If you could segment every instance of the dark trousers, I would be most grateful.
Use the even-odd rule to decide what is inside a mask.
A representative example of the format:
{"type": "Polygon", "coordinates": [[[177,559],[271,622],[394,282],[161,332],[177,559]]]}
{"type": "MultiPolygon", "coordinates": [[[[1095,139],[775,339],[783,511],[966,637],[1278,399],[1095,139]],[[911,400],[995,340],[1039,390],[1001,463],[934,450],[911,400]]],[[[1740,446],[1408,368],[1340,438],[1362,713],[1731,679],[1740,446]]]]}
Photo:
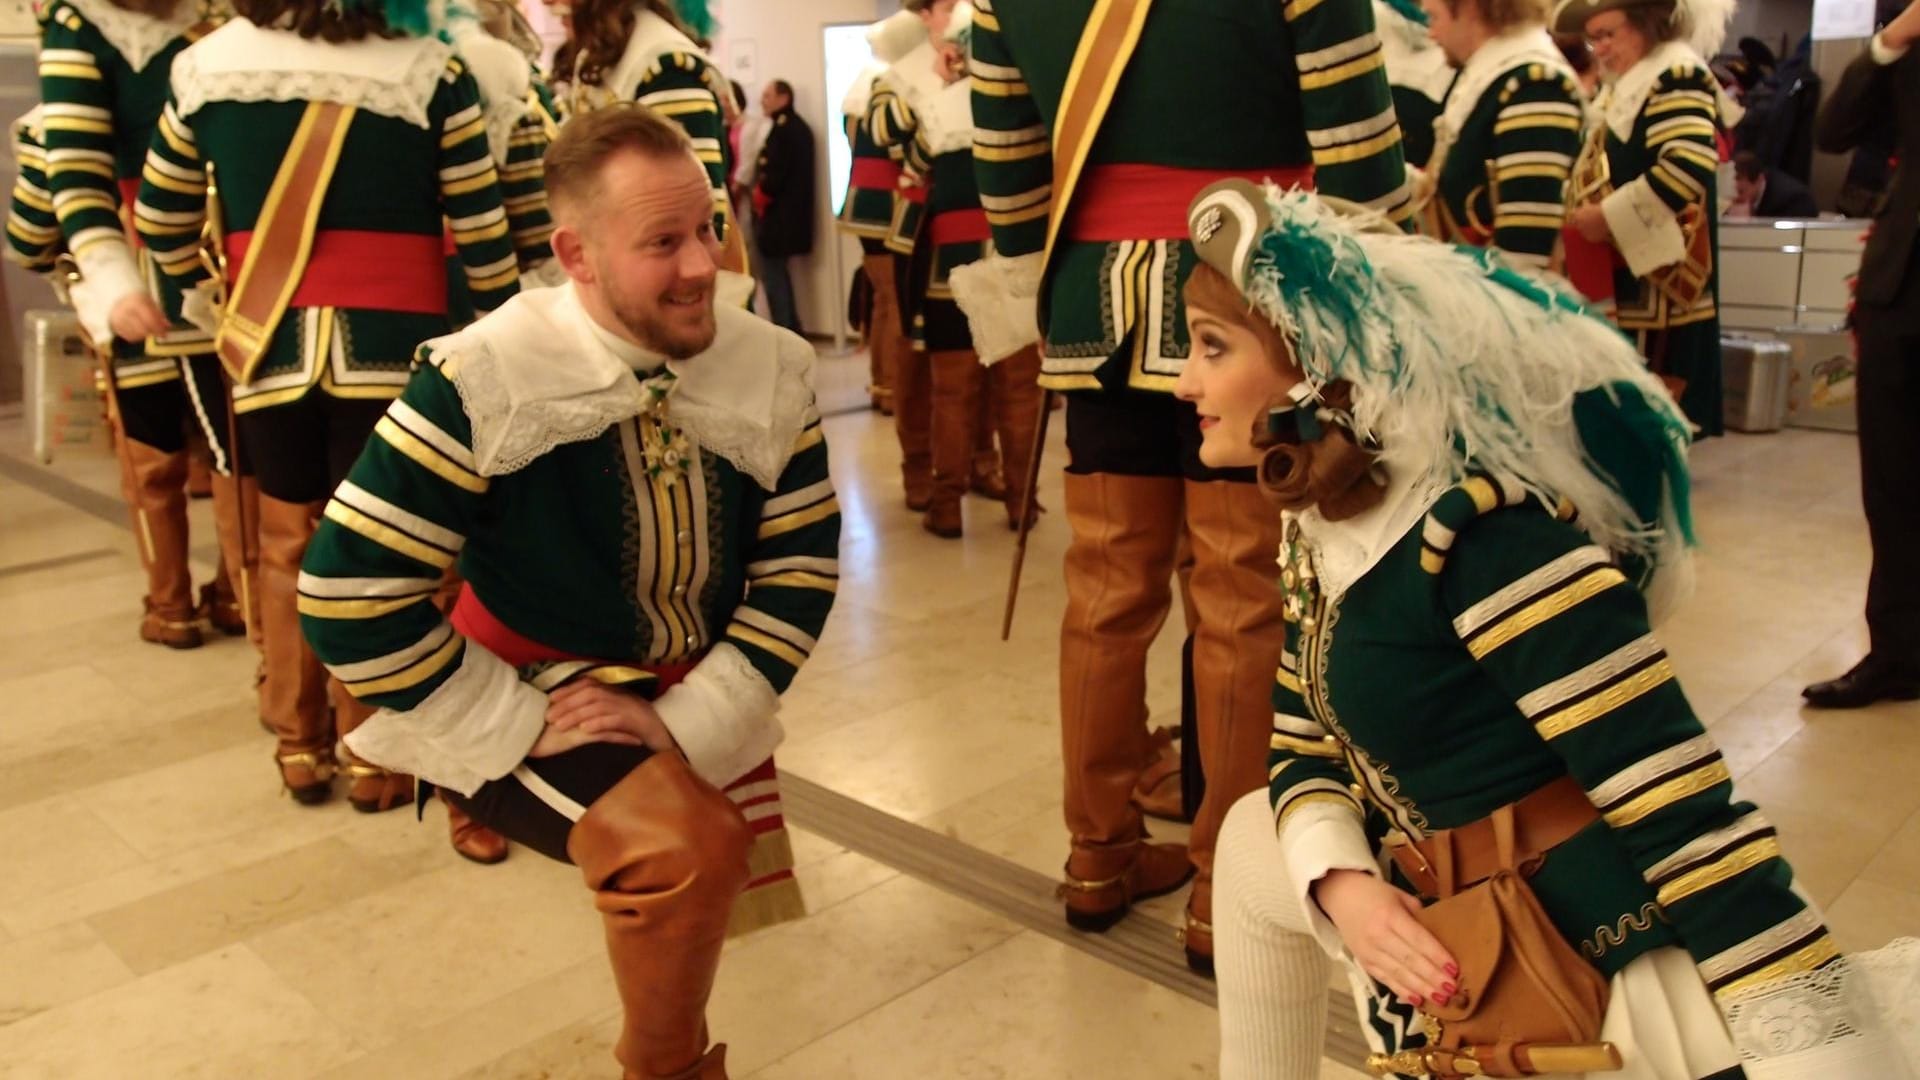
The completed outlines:
{"type": "Polygon", "coordinates": [[[1168,394],[1128,390],[1124,391],[1072,392],[1065,394],[1069,472],[1079,474],[1109,473],[1134,476],[1176,477],[1201,482],[1220,480],[1254,482],[1253,468],[1217,470],[1203,466],[1198,455],[1201,438],[1195,407],[1168,394]]]}
{"type": "Polygon", "coordinates": [[[205,437],[213,453],[215,469],[225,475],[230,469],[227,391],[217,358],[209,355],[180,358],[181,379],[136,388],[116,390],[115,399],[126,437],[169,454],[185,450],[189,431],[197,430],[205,437]]]}
{"type": "Polygon", "coordinates": [[[528,759],[502,778],[485,784],[469,798],[443,788],[443,794],[455,805],[486,826],[557,861],[568,862],[567,837],[583,811],[650,756],[648,748],[609,743],[593,743],[548,758],[528,759]]]}
{"type": "Polygon", "coordinates": [[[262,495],[287,503],[308,503],[326,500],[355,463],[388,405],[387,399],[338,399],[315,388],[294,401],[241,414],[238,419],[244,469],[256,478],[262,495]]]}
{"type": "Polygon", "coordinates": [[[789,259],[785,257],[764,256],[762,264],[762,284],[765,290],[770,311],[769,318],[774,324],[797,333],[803,333],[797,311],[796,300],[789,265],[789,259]]]}
{"type": "Polygon", "coordinates": [[[1866,608],[1873,655],[1920,675],[1920,454],[1920,259],[1916,259],[1893,303],[1886,307],[1858,307],[1855,316],[1859,347],[1858,382],[1858,424],[1863,501],[1873,553],[1866,608]]]}

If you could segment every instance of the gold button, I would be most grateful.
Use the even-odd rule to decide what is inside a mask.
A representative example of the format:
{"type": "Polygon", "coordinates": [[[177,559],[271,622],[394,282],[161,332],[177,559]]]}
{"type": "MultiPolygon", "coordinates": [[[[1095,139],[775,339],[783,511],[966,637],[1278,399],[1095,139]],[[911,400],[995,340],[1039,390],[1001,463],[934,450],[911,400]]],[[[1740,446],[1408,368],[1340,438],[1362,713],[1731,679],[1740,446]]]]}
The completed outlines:
{"type": "Polygon", "coordinates": [[[1366,800],[1366,791],[1362,784],[1356,782],[1350,786],[1350,791],[1354,798],[1363,802],[1366,800]]]}
{"type": "Polygon", "coordinates": [[[690,544],[693,538],[690,530],[680,530],[677,535],[677,539],[680,544],[690,544]]]}
{"type": "Polygon", "coordinates": [[[1324,744],[1331,746],[1339,745],[1339,739],[1335,736],[1330,734],[1323,737],[1324,744]]]}
{"type": "Polygon", "coordinates": [[[697,638],[693,635],[688,635],[685,639],[685,643],[686,647],[691,649],[697,645],[697,638]]]}
{"type": "Polygon", "coordinates": [[[687,589],[685,585],[677,585],[673,588],[672,592],[675,597],[682,597],[686,595],[687,589]]]}

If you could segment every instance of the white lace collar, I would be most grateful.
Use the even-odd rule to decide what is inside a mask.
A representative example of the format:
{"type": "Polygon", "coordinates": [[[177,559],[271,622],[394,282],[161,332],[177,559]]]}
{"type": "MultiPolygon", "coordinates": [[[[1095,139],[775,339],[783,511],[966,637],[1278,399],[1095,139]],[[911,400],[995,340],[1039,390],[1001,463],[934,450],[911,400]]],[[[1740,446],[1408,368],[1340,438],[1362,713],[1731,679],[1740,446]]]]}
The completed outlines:
{"type": "Polygon", "coordinates": [[[329,101],[399,119],[422,129],[430,128],[429,105],[455,49],[437,36],[393,39],[373,38],[338,44],[306,39],[289,30],[260,27],[238,16],[185,51],[175,60],[171,79],[179,113],[185,118],[209,101],[329,101]]]}
{"type": "Polygon", "coordinates": [[[699,46],[669,22],[640,4],[636,6],[634,26],[621,59],[605,80],[605,88],[613,93],[618,101],[629,101],[634,98],[639,87],[663,56],[672,53],[684,53],[706,60],[706,55],[699,46]]]}
{"type": "Polygon", "coordinates": [[[1349,589],[1375,567],[1426,514],[1451,484],[1435,475],[1435,468],[1395,463],[1389,467],[1388,490],[1376,507],[1341,522],[1327,521],[1315,507],[1289,516],[1300,525],[1300,532],[1313,556],[1316,575],[1327,600],[1337,603],[1349,589]]]}
{"type": "Polygon", "coordinates": [[[914,113],[923,115],[933,110],[935,99],[946,85],[935,71],[936,51],[931,40],[922,42],[886,70],[880,77],[883,83],[897,94],[914,113]]]}
{"type": "Polygon", "coordinates": [[[973,145],[972,94],[968,80],[963,79],[945,86],[928,100],[928,108],[917,115],[928,151],[936,157],[961,151],[970,151],[973,145]]]}
{"type": "Polygon", "coordinates": [[[136,73],[143,71],[154,57],[198,22],[197,5],[190,0],[181,0],[169,16],[161,18],[120,8],[104,0],[65,0],[91,23],[136,73]]]}
{"type": "MultiPolygon", "coordinates": [[[[1671,68],[1681,66],[1707,70],[1707,64],[1687,42],[1677,40],[1662,43],[1651,50],[1627,71],[1602,90],[1595,105],[1612,133],[1622,143],[1630,138],[1634,125],[1659,79],[1671,68]]],[[[1717,95],[1724,123],[1732,123],[1727,114],[1728,100],[1723,92],[1717,95]]]]}
{"type": "MultiPolygon", "coordinates": [[[[660,369],[662,359],[593,323],[570,285],[524,291],[472,326],[426,345],[458,390],[471,422],[477,471],[489,477],[513,473],[558,446],[594,438],[613,425],[643,414],[650,400],[635,374],[660,369]]],[[[772,491],[799,434],[811,417],[813,350],[805,341],[743,310],[716,303],[717,332],[713,345],[696,357],[663,362],[676,378],[665,403],[666,417],[696,445],[729,461],[765,489],[772,491]]]]}
{"type": "Polygon", "coordinates": [[[1535,24],[1512,29],[1483,43],[1462,68],[1446,100],[1442,115],[1436,123],[1436,150],[1433,162],[1443,163],[1442,148],[1450,148],[1483,97],[1501,78],[1521,65],[1538,63],[1573,80],[1574,73],[1543,25],[1535,24]]]}

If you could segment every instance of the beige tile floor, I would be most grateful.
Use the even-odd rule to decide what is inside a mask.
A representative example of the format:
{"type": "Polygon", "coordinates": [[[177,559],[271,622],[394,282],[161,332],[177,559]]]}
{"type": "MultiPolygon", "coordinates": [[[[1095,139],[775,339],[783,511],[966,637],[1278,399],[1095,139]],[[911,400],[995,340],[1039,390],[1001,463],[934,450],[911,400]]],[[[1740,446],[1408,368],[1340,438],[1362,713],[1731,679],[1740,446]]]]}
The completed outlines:
{"type": "MultiPolygon", "coordinates": [[[[140,577],[125,528],[0,477],[0,1077],[522,1078],[608,1076],[615,1001],[594,917],[571,870],[520,850],[503,867],[471,867],[445,850],[437,807],[417,826],[404,814],[357,816],[342,804],[300,809],[280,795],[247,690],[253,659],[238,640],[176,655],[134,640],[140,577]]],[[[842,357],[822,362],[830,437],[846,523],[842,590],[834,619],[787,701],[785,769],[1047,875],[1062,858],[1053,659],[1065,531],[1056,513],[1036,531],[1014,640],[996,640],[1011,539],[999,509],[974,499],[964,543],[935,541],[900,507],[890,426],[858,408],[863,362],[842,357]]],[[[1867,559],[1850,438],[1792,431],[1714,441],[1697,451],[1698,513],[1705,540],[1697,598],[1664,632],[1692,699],[1724,747],[1745,796],[1763,802],[1784,833],[1786,849],[1846,944],[1874,945],[1920,926],[1920,707],[1885,707],[1848,715],[1802,713],[1797,688],[1850,664],[1865,640],[1859,611],[1867,559]]],[[[812,916],[731,944],[711,1014],[738,1076],[790,1080],[836,1077],[1203,1077],[1215,1074],[1211,1008],[802,830],[796,844],[812,916]]],[[[113,493],[112,463],[87,450],[64,456],[52,471],[97,492],[113,493]]],[[[1173,717],[1176,639],[1159,643],[1151,701],[1160,720],[1173,717]]],[[[0,452],[25,459],[18,422],[0,422],[0,452]]],[[[1176,922],[1178,897],[1150,904],[1143,917],[1176,922]]],[[[1049,472],[1042,501],[1059,505],[1058,477],[1049,472]]]]}

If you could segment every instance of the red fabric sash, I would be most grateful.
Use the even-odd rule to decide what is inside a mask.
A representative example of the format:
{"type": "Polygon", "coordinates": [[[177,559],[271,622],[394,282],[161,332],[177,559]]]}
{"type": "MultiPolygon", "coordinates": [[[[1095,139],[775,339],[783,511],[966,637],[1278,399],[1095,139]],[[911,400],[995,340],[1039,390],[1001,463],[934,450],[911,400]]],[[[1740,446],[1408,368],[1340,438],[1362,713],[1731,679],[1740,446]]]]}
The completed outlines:
{"type": "Polygon", "coordinates": [[[963,243],[982,243],[991,239],[991,230],[984,210],[975,208],[942,212],[934,216],[930,223],[931,239],[936,246],[963,243]]]}
{"type": "Polygon", "coordinates": [[[1087,167],[1081,179],[1063,233],[1071,241],[1101,243],[1144,240],[1183,240],[1189,237],[1188,211],[1194,198],[1206,187],[1223,179],[1242,178],[1257,182],[1270,179],[1282,188],[1313,188],[1314,178],[1312,165],[1284,165],[1252,170],[1208,170],[1141,164],[1112,164],[1087,167]]]}
{"type": "MultiPolygon", "coordinates": [[[[334,307],[444,315],[448,311],[444,236],[359,230],[320,230],[315,237],[311,258],[290,302],[291,307],[334,307]]],[[[252,237],[251,230],[228,234],[226,241],[231,280],[238,281],[252,237]]]]}
{"type": "Polygon", "coordinates": [[[921,184],[909,184],[896,187],[896,190],[909,202],[916,204],[923,205],[927,202],[929,193],[928,188],[921,184]]]}
{"type": "Polygon", "coordinates": [[[890,191],[897,187],[902,171],[901,166],[889,158],[862,157],[853,160],[850,176],[850,187],[890,191]]]}
{"type": "MultiPolygon", "coordinates": [[[[533,663],[568,660],[594,662],[593,658],[572,655],[541,644],[514,631],[487,609],[467,583],[463,585],[449,618],[456,630],[516,668],[533,663]]],[[[756,838],[785,829],[775,768],[772,758],[728,786],[725,791],[745,816],[756,838]]],[[[697,659],[675,664],[622,664],[650,672],[657,677],[660,693],[684,680],[698,663],[697,659]]],[[[794,877],[791,867],[783,867],[748,882],[742,895],[794,877]]]]}

